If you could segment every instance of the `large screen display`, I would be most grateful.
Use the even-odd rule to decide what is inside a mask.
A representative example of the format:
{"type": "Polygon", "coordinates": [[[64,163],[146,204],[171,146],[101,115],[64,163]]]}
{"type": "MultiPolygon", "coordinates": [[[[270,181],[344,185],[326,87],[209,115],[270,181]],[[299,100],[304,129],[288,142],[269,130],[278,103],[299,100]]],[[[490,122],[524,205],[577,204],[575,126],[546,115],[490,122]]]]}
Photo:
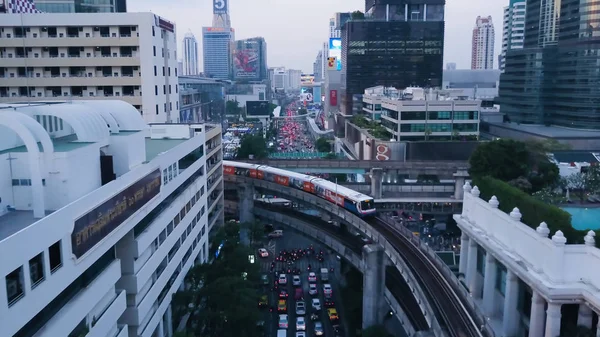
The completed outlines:
{"type": "Polygon", "coordinates": [[[213,13],[216,14],[224,14],[228,13],[228,0],[213,0],[213,13]]]}
{"type": "Polygon", "coordinates": [[[303,85],[315,83],[314,82],[315,77],[314,74],[301,74],[301,84],[303,85]]]}
{"type": "Polygon", "coordinates": [[[247,101],[246,104],[246,110],[247,116],[269,116],[270,113],[269,108],[269,102],[267,101],[247,101]]]}
{"type": "Polygon", "coordinates": [[[342,69],[342,65],[341,61],[342,57],[342,43],[341,38],[330,38],[329,43],[329,57],[335,57],[337,62],[336,69],[336,70],[340,71],[342,69]]]}
{"type": "Polygon", "coordinates": [[[300,96],[302,101],[303,101],[306,103],[312,103],[314,99],[313,87],[302,87],[300,96]]]}
{"type": "Polygon", "coordinates": [[[260,44],[256,41],[237,41],[233,57],[234,69],[234,77],[237,79],[258,79],[260,74],[260,44]]]}

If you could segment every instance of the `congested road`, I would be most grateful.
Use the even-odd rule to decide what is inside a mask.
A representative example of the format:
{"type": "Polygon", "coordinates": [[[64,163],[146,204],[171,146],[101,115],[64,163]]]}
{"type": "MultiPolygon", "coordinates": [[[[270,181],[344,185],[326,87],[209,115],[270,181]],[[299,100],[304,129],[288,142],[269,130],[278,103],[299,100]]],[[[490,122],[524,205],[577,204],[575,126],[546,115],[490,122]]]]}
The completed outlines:
{"type": "Polygon", "coordinates": [[[278,122],[278,133],[276,142],[277,146],[277,152],[284,153],[310,153],[315,152],[315,144],[308,131],[305,121],[297,118],[292,118],[297,115],[297,109],[295,104],[290,104],[286,109],[285,116],[287,117],[283,120],[278,122]]]}
{"type": "Polygon", "coordinates": [[[266,332],[268,337],[281,337],[277,331],[286,330],[286,337],[309,336],[340,337],[345,335],[342,322],[343,316],[338,300],[339,294],[338,272],[340,263],[337,257],[320,245],[314,243],[309,239],[291,230],[286,229],[282,238],[272,240],[265,244],[269,257],[260,259],[261,269],[268,279],[269,284],[263,287],[268,297],[268,306],[265,315],[266,332]],[[281,314],[287,315],[288,329],[280,327],[279,323],[281,314]],[[296,329],[297,317],[303,317],[305,321],[305,329],[296,329]],[[341,319],[335,320],[330,320],[328,310],[333,308],[341,319]],[[331,296],[327,297],[324,291],[325,285],[331,285],[331,296]],[[304,314],[296,308],[298,302],[304,302],[304,314]],[[328,281],[324,281],[321,272],[321,268],[327,270],[328,281]],[[321,310],[314,307],[312,302],[317,298],[321,310]],[[294,284],[294,276],[299,276],[300,284],[294,284]],[[315,284],[316,294],[310,290],[310,284],[315,284]],[[278,283],[283,273],[287,282],[278,283]],[[313,271],[314,277],[309,283],[309,275],[313,271]],[[320,324],[322,329],[315,328],[320,324]]]}

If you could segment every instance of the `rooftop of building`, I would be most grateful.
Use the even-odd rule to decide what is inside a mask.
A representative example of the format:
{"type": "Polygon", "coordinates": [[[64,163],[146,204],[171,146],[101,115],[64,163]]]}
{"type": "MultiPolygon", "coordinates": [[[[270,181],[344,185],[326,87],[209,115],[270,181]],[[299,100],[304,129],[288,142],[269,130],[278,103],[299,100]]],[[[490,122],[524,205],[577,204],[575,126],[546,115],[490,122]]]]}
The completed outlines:
{"type": "Polygon", "coordinates": [[[463,94],[463,89],[448,89],[430,88],[410,87],[402,89],[399,89],[392,87],[377,86],[365,89],[363,99],[378,98],[397,101],[419,101],[424,103],[427,101],[468,101],[479,102],[479,100],[470,100],[468,96],[463,94]]]}
{"type": "Polygon", "coordinates": [[[501,71],[497,69],[453,69],[449,70],[443,70],[443,82],[470,83],[494,83],[498,82],[500,77],[501,71]]]}
{"type": "Polygon", "coordinates": [[[509,122],[503,123],[488,123],[492,126],[501,128],[510,129],[534,136],[546,138],[565,139],[600,139],[600,130],[591,130],[573,129],[556,126],[549,126],[533,124],[520,124],[509,122]]]}

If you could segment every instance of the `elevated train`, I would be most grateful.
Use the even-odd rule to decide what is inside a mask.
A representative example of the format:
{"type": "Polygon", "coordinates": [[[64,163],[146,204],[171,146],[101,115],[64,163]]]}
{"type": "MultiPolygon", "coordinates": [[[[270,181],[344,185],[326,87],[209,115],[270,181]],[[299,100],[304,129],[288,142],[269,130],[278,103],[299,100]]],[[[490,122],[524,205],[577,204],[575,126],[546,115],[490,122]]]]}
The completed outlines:
{"type": "Polygon", "coordinates": [[[273,182],[288,187],[292,187],[317,196],[346,209],[362,217],[374,215],[376,211],[373,198],[336,184],[324,179],[263,165],[251,164],[233,161],[223,161],[224,174],[229,175],[238,175],[273,182]]]}

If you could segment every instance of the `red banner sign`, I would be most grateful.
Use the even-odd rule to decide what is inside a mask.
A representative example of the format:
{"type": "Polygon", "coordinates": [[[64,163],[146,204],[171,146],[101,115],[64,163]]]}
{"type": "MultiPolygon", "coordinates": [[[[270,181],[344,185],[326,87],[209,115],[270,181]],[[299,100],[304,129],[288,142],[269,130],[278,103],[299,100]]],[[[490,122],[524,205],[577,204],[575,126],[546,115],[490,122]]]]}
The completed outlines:
{"type": "Polygon", "coordinates": [[[329,96],[330,102],[330,106],[337,106],[337,90],[330,90],[330,98],[329,96]]]}

